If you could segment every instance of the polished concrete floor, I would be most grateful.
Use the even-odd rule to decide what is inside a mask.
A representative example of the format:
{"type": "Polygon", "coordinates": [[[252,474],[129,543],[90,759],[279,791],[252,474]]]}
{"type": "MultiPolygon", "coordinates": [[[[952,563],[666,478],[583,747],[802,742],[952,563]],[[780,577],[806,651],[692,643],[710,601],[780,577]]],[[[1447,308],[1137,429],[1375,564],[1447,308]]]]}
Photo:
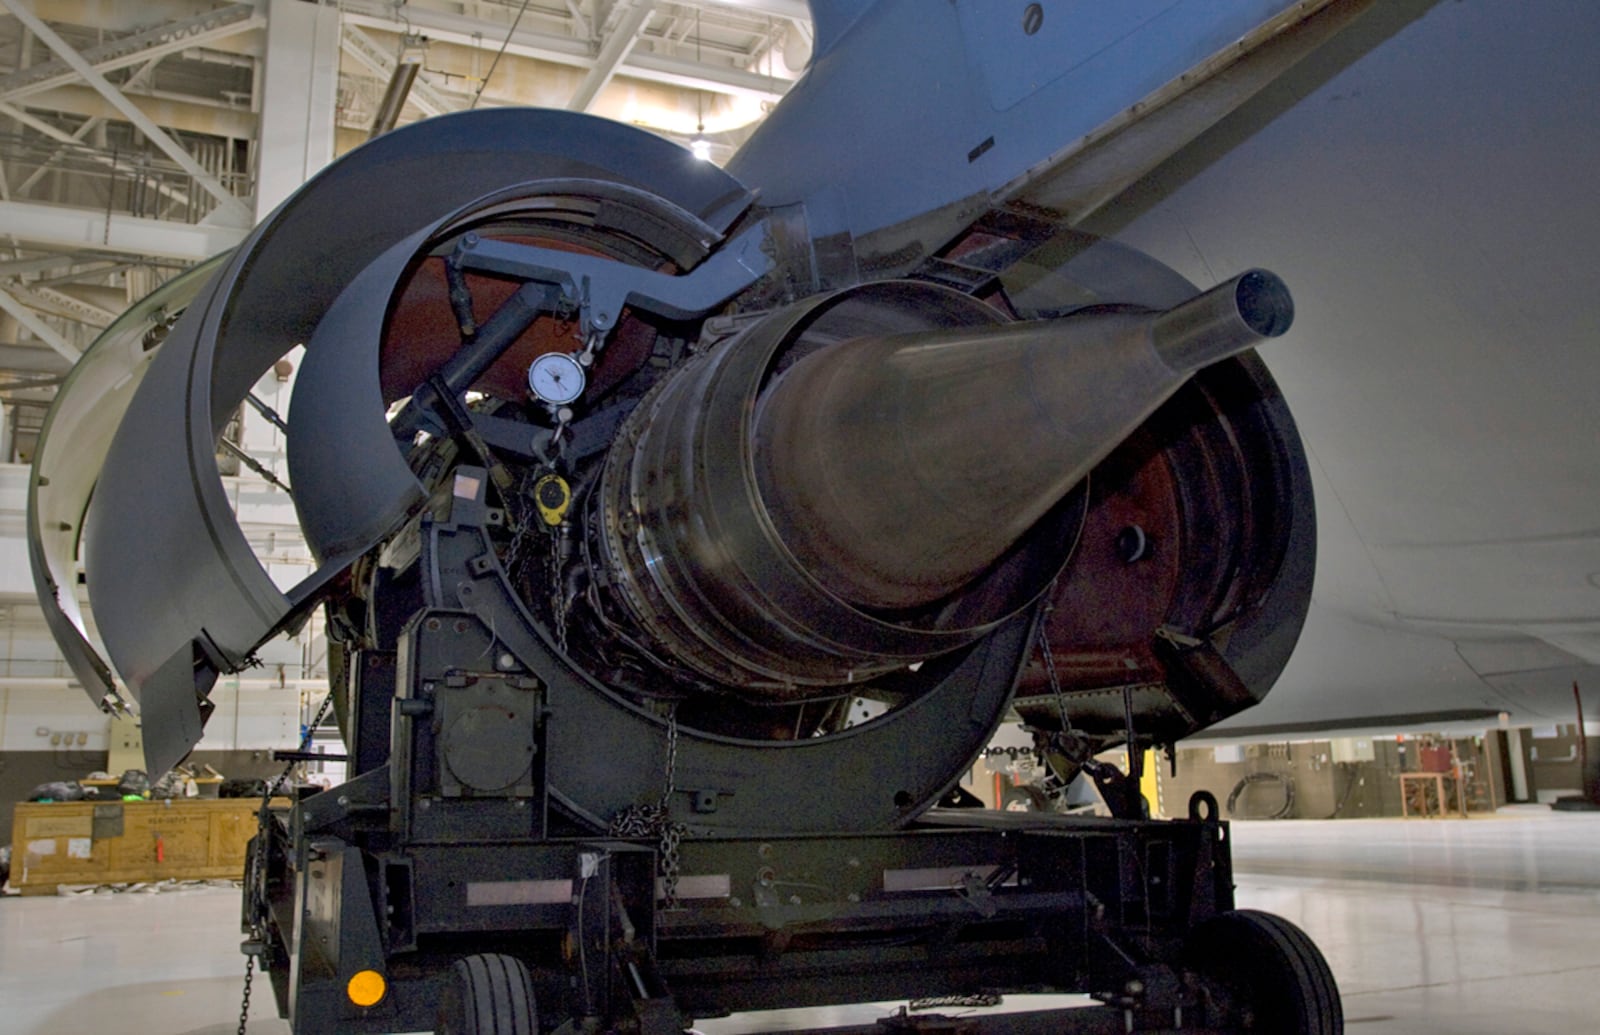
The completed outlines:
{"type": "MultiPolygon", "coordinates": [[[[1539,812],[1462,820],[1376,820],[1234,823],[1233,828],[1239,905],[1274,911],[1305,927],[1326,954],[1340,982],[1351,1035],[1491,1035],[1597,1031],[1600,1019],[1600,815],[1539,812]]],[[[237,951],[238,896],[231,888],[0,900],[0,1035],[139,1033],[143,1035],[225,1035],[236,1031],[243,962],[237,951]]],[[[887,1013],[895,1004],[872,1004],[847,1009],[770,1015],[704,1023],[706,1035],[861,1022],[887,1013]]],[[[257,1035],[287,1033],[261,981],[248,1031],[257,1035]]]]}

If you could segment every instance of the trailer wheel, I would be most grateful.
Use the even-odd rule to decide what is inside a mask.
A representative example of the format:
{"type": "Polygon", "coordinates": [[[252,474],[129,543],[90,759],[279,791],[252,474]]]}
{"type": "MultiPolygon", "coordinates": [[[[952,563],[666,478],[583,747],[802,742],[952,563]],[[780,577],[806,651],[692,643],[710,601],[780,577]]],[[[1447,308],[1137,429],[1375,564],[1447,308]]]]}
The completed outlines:
{"type": "Polygon", "coordinates": [[[1342,1005],[1334,976],[1321,952],[1301,929],[1277,915],[1253,910],[1237,910],[1219,914],[1192,930],[1185,947],[1185,963],[1190,970],[1220,987],[1227,1005],[1228,1020],[1250,1031],[1288,1035],[1343,1035],[1342,1005]]]}
{"type": "Polygon", "coordinates": [[[529,971],[519,959],[502,954],[477,954],[456,961],[441,996],[438,1029],[439,1035],[536,1035],[538,1028],[534,996],[529,971]]]}

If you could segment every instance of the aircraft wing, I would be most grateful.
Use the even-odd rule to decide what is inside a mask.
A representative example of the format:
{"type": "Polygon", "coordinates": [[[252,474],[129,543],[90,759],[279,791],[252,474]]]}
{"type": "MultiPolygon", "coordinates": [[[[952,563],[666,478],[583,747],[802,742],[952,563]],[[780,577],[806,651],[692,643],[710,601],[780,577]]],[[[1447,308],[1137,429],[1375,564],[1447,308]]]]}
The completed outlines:
{"type": "Polygon", "coordinates": [[[1295,656],[1268,701],[1215,729],[1220,734],[1490,719],[1504,711],[1520,722],[1572,721],[1572,684],[1600,687],[1600,305],[1595,292],[1600,216],[1593,171],[1600,167],[1600,65],[1592,59],[1600,12],[1592,3],[1383,4],[1110,204],[1085,225],[1156,256],[1198,282],[1248,262],[1268,265],[1294,286],[1298,321],[1285,342],[1265,355],[1296,416],[1309,454],[1318,503],[1320,555],[1311,614],[1295,656]]]}

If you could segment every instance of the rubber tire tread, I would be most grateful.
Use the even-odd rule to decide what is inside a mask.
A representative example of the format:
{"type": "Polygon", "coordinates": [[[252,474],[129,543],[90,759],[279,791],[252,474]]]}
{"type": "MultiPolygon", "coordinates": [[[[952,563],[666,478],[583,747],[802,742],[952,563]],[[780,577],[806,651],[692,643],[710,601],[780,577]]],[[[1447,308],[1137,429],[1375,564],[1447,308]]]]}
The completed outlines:
{"type": "Polygon", "coordinates": [[[1290,921],[1271,913],[1244,909],[1222,913],[1200,925],[1191,936],[1188,956],[1190,967],[1248,993],[1256,1014],[1254,1030],[1281,1035],[1342,1035],[1344,1028],[1342,1002],[1332,970],[1310,937],[1290,921]]]}
{"type": "Polygon", "coordinates": [[[459,998],[464,1027],[459,1035],[537,1035],[538,1027],[532,984],[527,970],[520,960],[503,954],[478,954],[458,959],[454,965],[454,991],[459,998]]]}

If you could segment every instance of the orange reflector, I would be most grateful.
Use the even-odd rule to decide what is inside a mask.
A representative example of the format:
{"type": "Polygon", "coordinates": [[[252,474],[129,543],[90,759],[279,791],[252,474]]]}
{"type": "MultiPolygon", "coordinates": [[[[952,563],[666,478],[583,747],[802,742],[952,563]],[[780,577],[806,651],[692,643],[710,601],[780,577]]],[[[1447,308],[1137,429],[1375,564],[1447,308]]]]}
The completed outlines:
{"type": "Polygon", "coordinates": [[[372,970],[362,970],[350,978],[347,984],[347,994],[352,1003],[361,1007],[370,1007],[382,1000],[386,992],[386,981],[380,973],[372,970]]]}

